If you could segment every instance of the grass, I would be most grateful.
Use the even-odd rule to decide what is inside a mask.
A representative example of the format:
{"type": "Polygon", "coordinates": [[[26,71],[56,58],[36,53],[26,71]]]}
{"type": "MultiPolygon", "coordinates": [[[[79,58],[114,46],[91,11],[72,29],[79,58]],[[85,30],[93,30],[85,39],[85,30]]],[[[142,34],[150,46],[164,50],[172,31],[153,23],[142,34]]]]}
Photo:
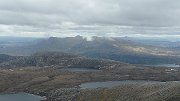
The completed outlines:
{"type": "MultiPolygon", "coordinates": [[[[87,72],[85,73],[81,72],[77,73],[67,72],[63,72],[55,68],[41,68],[35,67],[17,68],[12,70],[6,69],[0,69],[0,93],[19,92],[25,91],[26,92],[31,92],[35,94],[39,94],[48,95],[49,92],[61,88],[69,88],[77,86],[82,83],[87,82],[99,81],[118,80],[156,80],[163,81],[161,80],[167,81],[180,80],[178,74],[179,76],[179,72],[173,72],[170,74],[166,74],[164,68],[147,68],[132,66],[126,66],[117,68],[114,69],[104,70],[96,72],[87,72]]],[[[74,101],[180,101],[180,82],[170,82],[168,83],[163,83],[151,85],[126,85],[117,87],[110,89],[105,88],[89,90],[81,90],[79,95],[76,96],[74,101]]]]}
{"type": "Polygon", "coordinates": [[[111,89],[105,88],[101,88],[92,90],[88,90],[82,91],[82,92],[76,99],[76,101],[180,101],[180,82],[176,83],[174,82],[171,82],[167,83],[163,83],[150,85],[148,84],[144,85],[138,84],[140,85],[127,85],[116,87],[111,89]]]}

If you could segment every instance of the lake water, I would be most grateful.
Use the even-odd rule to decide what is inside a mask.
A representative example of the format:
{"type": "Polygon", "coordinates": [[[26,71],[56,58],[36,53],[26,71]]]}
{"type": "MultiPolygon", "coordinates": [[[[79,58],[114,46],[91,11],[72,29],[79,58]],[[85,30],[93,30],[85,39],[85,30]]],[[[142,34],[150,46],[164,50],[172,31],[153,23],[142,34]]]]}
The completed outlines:
{"type": "Polygon", "coordinates": [[[84,83],[78,86],[82,89],[89,89],[104,88],[111,88],[117,86],[131,84],[150,84],[161,83],[157,81],[147,81],[139,80],[141,81],[131,80],[126,80],[124,81],[112,81],[98,82],[94,82],[84,83]]]}
{"type": "Polygon", "coordinates": [[[44,99],[45,99],[45,98],[38,96],[30,94],[24,93],[19,93],[17,94],[12,94],[0,95],[0,101],[40,101],[44,99]]]}
{"type": "Polygon", "coordinates": [[[157,64],[153,65],[145,65],[147,66],[160,67],[175,68],[180,68],[180,65],[174,64],[157,64]]]}
{"type": "Polygon", "coordinates": [[[153,66],[160,67],[173,67],[177,68],[180,67],[180,65],[174,64],[157,64],[159,65],[155,65],[153,66]]]}
{"type": "Polygon", "coordinates": [[[96,69],[82,68],[62,68],[64,69],[60,69],[64,71],[77,72],[93,72],[100,71],[96,69]]]}

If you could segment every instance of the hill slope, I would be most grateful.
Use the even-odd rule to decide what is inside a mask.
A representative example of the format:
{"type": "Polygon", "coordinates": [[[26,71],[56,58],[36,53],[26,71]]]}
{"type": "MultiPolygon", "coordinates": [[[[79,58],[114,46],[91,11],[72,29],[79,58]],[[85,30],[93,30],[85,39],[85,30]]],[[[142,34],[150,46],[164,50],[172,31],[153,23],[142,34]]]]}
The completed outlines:
{"type": "Polygon", "coordinates": [[[60,68],[63,67],[71,67],[86,68],[90,68],[97,69],[105,67],[109,67],[110,65],[119,64],[121,63],[109,60],[96,59],[88,58],[83,56],[68,54],[69,53],[53,52],[39,52],[41,53],[36,53],[30,56],[10,56],[15,59],[13,59],[5,61],[1,63],[0,62],[0,67],[3,68],[20,67],[28,67],[33,66],[42,67],[51,66],[60,68]]]}

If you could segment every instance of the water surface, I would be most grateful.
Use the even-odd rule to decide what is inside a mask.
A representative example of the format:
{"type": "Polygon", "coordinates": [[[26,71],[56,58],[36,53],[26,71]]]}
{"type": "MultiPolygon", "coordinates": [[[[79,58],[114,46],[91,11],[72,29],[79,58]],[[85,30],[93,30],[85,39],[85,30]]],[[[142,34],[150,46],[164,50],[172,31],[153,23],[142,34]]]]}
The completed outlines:
{"type": "Polygon", "coordinates": [[[24,93],[18,93],[16,94],[12,94],[0,95],[0,101],[40,101],[44,99],[45,99],[45,98],[38,96],[30,94],[24,93]]]}
{"type": "Polygon", "coordinates": [[[84,68],[64,68],[60,70],[64,71],[75,72],[93,72],[100,71],[96,69],[84,68]]]}
{"type": "Polygon", "coordinates": [[[165,67],[170,68],[180,68],[180,65],[176,64],[153,64],[151,65],[144,65],[146,66],[159,67],[164,67],[167,68],[165,67]]]}
{"type": "Polygon", "coordinates": [[[126,80],[124,81],[112,81],[98,82],[94,82],[84,83],[80,85],[79,85],[81,89],[89,89],[104,88],[111,88],[117,86],[131,84],[150,84],[161,83],[157,81],[148,81],[138,80],[140,81],[134,80],[126,80]]]}
{"type": "Polygon", "coordinates": [[[154,66],[158,67],[173,67],[177,68],[180,67],[180,65],[174,64],[161,64],[157,65],[154,66]]]}

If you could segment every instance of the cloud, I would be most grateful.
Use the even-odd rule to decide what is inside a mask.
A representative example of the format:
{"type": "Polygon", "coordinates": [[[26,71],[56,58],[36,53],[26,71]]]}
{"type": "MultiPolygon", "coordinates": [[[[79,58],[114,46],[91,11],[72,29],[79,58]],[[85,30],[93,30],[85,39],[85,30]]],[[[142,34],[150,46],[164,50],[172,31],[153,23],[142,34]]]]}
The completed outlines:
{"type": "MultiPolygon", "coordinates": [[[[0,35],[5,34],[10,35],[10,33],[14,34],[21,33],[29,33],[33,34],[40,33],[42,34],[37,34],[37,36],[43,36],[43,32],[45,35],[50,34],[59,36],[80,34],[89,35],[98,35],[103,36],[108,35],[119,36],[123,34],[158,34],[156,33],[165,34],[179,34],[180,30],[180,22],[179,18],[180,14],[180,0],[0,0],[0,35]]],[[[28,36],[31,34],[23,34],[28,36]]]]}

